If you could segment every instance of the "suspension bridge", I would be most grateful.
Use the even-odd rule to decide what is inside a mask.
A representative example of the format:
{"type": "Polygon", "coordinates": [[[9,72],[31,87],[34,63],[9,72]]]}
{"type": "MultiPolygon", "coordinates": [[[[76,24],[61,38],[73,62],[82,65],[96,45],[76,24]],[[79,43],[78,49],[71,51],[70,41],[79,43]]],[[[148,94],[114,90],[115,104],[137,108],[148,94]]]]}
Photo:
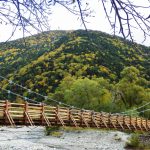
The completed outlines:
{"type": "MultiPolygon", "coordinates": [[[[0,86],[1,90],[13,95],[18,96],[24,99],[24,103],[14,103],[7,100],[0,100],[0,125],[11,126],[21,125],[32,126],[67,126],[80,127],[103,128],[110,129],[123,130],[121,131],[127,130],[134,131],[138,130],[143,131],[150,131],[150,120],[146,119],[142,117],[136,117],[128,115],[124,112],[116,114],[114,114],[103,112],[97,112],[90,110],[80,109],[61,102],[47,97],[47,96],[42,95],[31,90],[8,79],[2,76],[0,76],[0,78],[4,79],[4,80],[8,81],[8,84],[13,84],[28,91],[28,92],[33,93],[47,100],[47,99],[57,103],[59,104],[56,106],[46,105],[45,103],[41,103],[31,99],[23,96],[10,90],[4,88],[0,86]]],[[[135,109],[129,111],[132,111],[140,109],[150,104],[150,102],[147,103],[135,109]]],[[[142,112],[149,111],[150,109],[146,109],[148,110],[140,111],[142,112]]]]}
{"type": "Polygon", "coordinates": [[[150,120],[139,117],[133,117],[125,115],[113,114],[101,112],[96,112],[88,110],[83,110],[65,107],[55,106],[50,106],[42,104],[37,104],[25,102],[26,103],[11,103],[7,100],[5,101],[0,101],[0,125],[9,125],[14,126],[18,125],[35,126],[67,126],[82,127],[103,128],[121,130],[129,130],[133,131],[137,130],[146,131],[150,131],[150,120]]]}

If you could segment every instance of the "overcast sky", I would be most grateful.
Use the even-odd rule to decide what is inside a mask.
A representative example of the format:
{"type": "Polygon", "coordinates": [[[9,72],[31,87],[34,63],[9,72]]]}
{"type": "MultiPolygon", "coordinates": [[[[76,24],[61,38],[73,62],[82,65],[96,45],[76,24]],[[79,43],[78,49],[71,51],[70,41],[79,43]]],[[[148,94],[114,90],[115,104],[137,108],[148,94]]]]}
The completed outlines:
{"type": "MultiPolygon", "coordinates": [[[[81,22],[78,18],[78,16],[76,16],[67,11],[66,9],[61,6],[54,6],[52,10],[53,13],[52,14],[49,18],[50,29],[53,30],[69,30],[84,29],[83,24],[82,26],[81,22]]],[[[93,17],[90,17],[86,19],[89,22],[87,23],[86,24],[87,28],[89,29],[102,31],[107,33],[112,34],[112,31],[104,14],[103,7],[102,9],[101,3],[98,3],[98,0],[95,0],[95,3],[90,3],[91,10],[95,10],[94,11],[92,14],[93,17]]],[[[0,42],[5,41],[11,36],[11,34],[12,28],[8,25],[0,24],[0,42]]],[[[141,33],[138,29],[134,32],[134,40],[137,42],[145,45],[150,46],[150,37],[147,37],[147,40],[143,43],[142,43],[143,39],[142,31],[141,33]]],[[[23,37],[22,36],[22,31],[17,31],[11,40],[19,38],[23,37]]],[[[32,34],[36,34],[38,32],[36,31],[32,31],[32,34]]],[[[140,2],[142,1],[140,0],[135,0],[140,2]]],[[[144,0],[143,0],[142,2],[142,4],[144,0]]],[[[147,13],[149,12],[144,12],[147,13]]]]}

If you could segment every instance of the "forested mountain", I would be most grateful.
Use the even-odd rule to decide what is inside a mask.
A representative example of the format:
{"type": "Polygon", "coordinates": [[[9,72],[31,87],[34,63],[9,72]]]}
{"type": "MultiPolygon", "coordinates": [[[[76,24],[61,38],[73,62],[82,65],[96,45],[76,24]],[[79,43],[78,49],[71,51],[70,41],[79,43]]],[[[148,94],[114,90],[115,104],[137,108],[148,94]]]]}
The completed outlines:
{"type": "MultiPolygon", "coordinates": [[[[146,80],[150,80],[150,47],[146,47],[138,44],[127,41],[119,37],[115,37],[98,31],[91,31],[87,32],[82,30],[78,30],[76,31],[54,31],[46,32],[33,36],[5,43],[0,43],[0,75],[4,76],[32,90],[40,93],[44,95],[53,95],[57,90],[58,92],[58,87],[65,77],[70,76],[77,79],[82,79],[86,78],[90,80],[102,77],[107,80],[111,84],[117,84],[121,78],[120,72],[126,67],[134,66],[138,70],[140,71],[140,77],[146,80]]],[[[7,81],[1,79],[0,85],[8,89],[13,88],[13,90],[21,93],[25,96],[30,96],[28,97],[34,98],[34,94],[30,94],[23,90],[22,91],[14,85],[10,85],[7,81]]],[[[2,92],[0,97],[6,97],[6,93],[2,92]]]]}

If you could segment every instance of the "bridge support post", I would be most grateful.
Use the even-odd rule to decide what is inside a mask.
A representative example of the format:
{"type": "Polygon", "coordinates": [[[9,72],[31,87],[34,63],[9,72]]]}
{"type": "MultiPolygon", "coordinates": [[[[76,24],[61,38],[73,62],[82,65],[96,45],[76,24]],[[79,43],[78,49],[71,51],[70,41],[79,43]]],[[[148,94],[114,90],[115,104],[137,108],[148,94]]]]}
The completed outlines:
{"type": "Polygon", "coordinates": [[[9,123],[11,126],[15,126],[15,124],[14,121],[11,115],[10,114],[9,112],[10,103],[8,102],[8,100],[6,100],[6,102],[5,102],[5,108],[4,108],[4,120],[5,120],[5,125],[7,125],[7,123],[9,122],[9,123]],[[9,121],[7,122],[7,121],[9,121]]]}
{"type": "Polygon", "coordinates": [[[136,116],[136,126],[138,129],[138,121],[136,116]]]}
{"type": "Polygon", "coordinates": [[[27,115],[28,109],[28,103],[26,101],[24,104],[24,124],[27,125],[28,119],[26,113],[27,115]]]}
{"type": "Polygon", "coordinates": [[[58,114],[59,116],[59,106],[57,104],[56,111],[56,125],[58,125],[59,121],[58,114]]]}
{"type": "Polygon", "coordinates": [[[148,124],[148,119],[146,119],[146,127],[148,131],[150,130],[150,126],[148,124]]]}
{"type": "Polygon", "coordinates": [[[130,125],[132,131],[132,118],[130,114],[130,125]]]}
{"type": "Polygon", "coordinates": [[[141,119],[141,130],[142,128],[143,124],[142,121],[142,117],[141,119]]]}
{"type": "Polygon", "coordinates": [[[26,126],[28,123],[32,126],[34,125],[34,123],[28,112],[28,102],[25,102],[24,109],[24,122],[26,126]]]}
{"type": "Polygon", "coordinates": [[[123,123],[124,129],[126,127],[125,116],[123,116],[123,123]]]}
{"type": "Polygon", "coordinates": [[[44,122],[44,115],[43,117],[44,113],[44,104],[42,102],[41,107],[41,123],[43,126],[44,122]]]}
{"type": "Polygon", "coordinates": [[[80,110],[80,126],[83,127],[83,110],[80,110]]]}
{"type": "Polygon", "coordinates": [[[8,102],[8,100],[5,101],[4,114],[4,121],[5,123],[3,124],[7,125],[8,121],[7,123],[8,119],[7,114],[9,105],[8,102]]]}
{"type": "Polygon", "coordinates": [[[60,121],[60,125],[65,126],[65,124],[61,116],[60,110],[61,108],[60,109],[58,105],[56,108],[56,122],[58,126],[60,121]]]}
{"type": "Polygon", "coordinates": [[[68,121],[70,127],[71,125],[71,121],[72,123],[71,118],[71,109],[69,108],[68,107],[68,111],[69,115],[68,113],[69,117],[69,123],[68,121]]]}

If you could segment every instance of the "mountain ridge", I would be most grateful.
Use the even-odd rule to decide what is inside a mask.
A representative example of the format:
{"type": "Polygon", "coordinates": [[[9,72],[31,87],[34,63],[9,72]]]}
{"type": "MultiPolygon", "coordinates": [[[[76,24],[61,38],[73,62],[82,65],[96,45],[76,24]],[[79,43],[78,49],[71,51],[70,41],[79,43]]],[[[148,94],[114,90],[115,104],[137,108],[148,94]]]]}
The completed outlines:
{"type": "Polygon", "coordinates": [[[54,31],[46,32],[22,39],[17,40],[6,43],[0,43],[0,64],[1,72],[0,74],[25,86],[32,89],[36,89],[41,91],[45,93],[49,93],[54,91],[64,77],[68,75],[76,76],[78,78],[82,77],[82,78],[86,77],[90,78],[93,76],[99,77],[103,77],[110,80],[110,81],[115,82],[120,79],[120,73],[124,67],[130,66],[134,66],[138,68],[141,72],[143,77],[149,80],[150,68],[149,70],[150,60],[150,48],[145,46],[134,43],[119,37],[115,37],[102,32],[94,31],[91,30],[87,32],[83,30],[78,30],[76,31],[54,31]]]}

